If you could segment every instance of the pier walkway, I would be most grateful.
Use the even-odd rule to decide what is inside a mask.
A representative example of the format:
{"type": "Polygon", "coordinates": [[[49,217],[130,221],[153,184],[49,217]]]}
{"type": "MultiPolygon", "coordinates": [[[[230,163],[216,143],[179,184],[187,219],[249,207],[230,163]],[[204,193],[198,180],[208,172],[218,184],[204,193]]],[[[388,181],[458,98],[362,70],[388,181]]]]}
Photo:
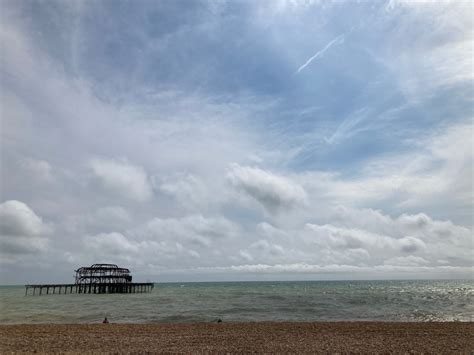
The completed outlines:
{"type": "Polygon", "coordinates": [[[142,293],[151,291],[154,287],[154,283],[132,283],[128,282],[126,283],[105,283],[73,284],[39,284],[25,285],[25,296],[31,294],[31,295],[54,294],[70,294],[74,293],[85,294],[99,294],[122,293],[142,293]]]}

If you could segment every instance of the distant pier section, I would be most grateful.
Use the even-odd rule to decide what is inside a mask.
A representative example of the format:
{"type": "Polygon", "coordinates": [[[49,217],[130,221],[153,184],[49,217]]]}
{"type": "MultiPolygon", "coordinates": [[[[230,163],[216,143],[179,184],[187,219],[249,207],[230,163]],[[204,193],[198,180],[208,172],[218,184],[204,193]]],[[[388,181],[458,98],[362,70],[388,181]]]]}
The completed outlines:
{"type": "Polygon", "coordinates": [[[75,271],[75,283],[71,284],[39,284],[25,285],[25,295],[62,294],[72,293],[95,294],[128,293],[139,293],[150,292],[154,287],[154,283],[133,283],[131,274],[129,269],[119,267],[114,264],[95,264],[89,267],[82,267],[75,271]]]}

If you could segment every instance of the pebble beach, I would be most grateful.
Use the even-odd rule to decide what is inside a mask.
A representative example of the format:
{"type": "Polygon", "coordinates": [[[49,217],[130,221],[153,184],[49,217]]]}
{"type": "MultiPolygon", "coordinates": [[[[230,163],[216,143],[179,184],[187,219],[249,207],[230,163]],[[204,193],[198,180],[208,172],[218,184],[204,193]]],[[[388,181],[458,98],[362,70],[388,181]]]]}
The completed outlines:
{"type": "Polygon", "coordinates": [[[329,322],[325,323],[313,322],[300,323],[288,322],[255,322],[253,323],[210,323],[176,324],[84,324],[0,325],[0,353],[69,353],[73,354],[94,353],[207,353],[211,352],[234,353],[325,353],[330,352],[343,353],[352,352],[375,353],[462,353],[469,354],[474,351],[474,322],[428,322],[424,323],[380,322],[329,322]]]}

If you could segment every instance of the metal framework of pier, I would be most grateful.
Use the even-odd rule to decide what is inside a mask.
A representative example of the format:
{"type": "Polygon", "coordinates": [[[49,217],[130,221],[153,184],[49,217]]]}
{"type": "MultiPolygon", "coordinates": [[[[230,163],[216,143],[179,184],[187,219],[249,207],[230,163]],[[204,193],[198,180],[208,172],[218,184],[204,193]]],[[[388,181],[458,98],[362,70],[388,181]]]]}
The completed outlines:
{"type": "Polygon", "coordinates": [[[82,267],[75,271],[75,284],[37,284],[25,285],[25,295],[62,294],[72,293],[95,294],[124,293],[140,293],[152,291],[154,283],[133,283],[129,268],[121,268],[114,264],[95,264],[89,267],[82,267]]]}

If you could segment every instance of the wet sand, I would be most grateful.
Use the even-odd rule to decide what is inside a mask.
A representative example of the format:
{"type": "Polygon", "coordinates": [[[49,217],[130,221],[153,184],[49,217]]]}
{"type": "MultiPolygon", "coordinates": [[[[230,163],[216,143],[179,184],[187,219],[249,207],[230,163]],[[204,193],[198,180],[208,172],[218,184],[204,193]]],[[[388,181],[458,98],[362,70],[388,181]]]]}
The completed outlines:
{"type": "Polygon", "coordinates": [[[208,323],[186,324],[127,324],[59,325],[0,325],[0,353],[22,352],[27,353],[147,353],[167,352],[172,353],[221,352],[240,353],[244,352],[273,353],[363,352],[392,353],[474,353],[474,323],[449,322],[437,323],[342,322],[320,323],[260,322],[258,323],[208,323]]]}

